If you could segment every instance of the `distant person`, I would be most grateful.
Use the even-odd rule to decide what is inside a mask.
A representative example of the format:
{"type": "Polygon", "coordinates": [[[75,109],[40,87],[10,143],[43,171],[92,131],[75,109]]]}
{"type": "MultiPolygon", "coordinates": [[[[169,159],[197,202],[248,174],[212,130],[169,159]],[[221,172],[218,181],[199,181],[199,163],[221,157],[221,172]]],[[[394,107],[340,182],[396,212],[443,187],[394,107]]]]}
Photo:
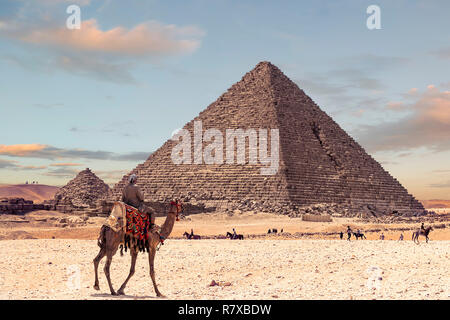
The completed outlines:
{"type": "Polygon", "coordinates": [[[384,240],[385,238],[385,237],[384,233],[381,233],[380,238],[380,240],[384,240]]]}
{"type": "Polygon", "coordinates": [[[233,228],[233,238],[236,239],[237,238],[237,234],[235,228],[233,228]]]}
{"type": "Polygon", "coordinates": [[[399,239],[399,241],[403,241],[404,238],[403,233],[401,233],[399,239]]]}
{"type": "Polygon", "coordinates": [[[192,238],[194,234],[192,227],[191,229],[190,238],[192,238]]]}
{"type": "Polygon", "coordinates": [[[348,239],[346,240],[350,241],[351,237],[352,231],[349,225],[347,228],[348,239]]]}
{"type": "Polygon", "coordinates": [[[423,221],[420,228],[420,229],[424,231],[425,229],[423,221]]]}
{"type": "Polygon", "coordinates": [[[340,238],[342,241],[343,237],[343,232],[341,230],[340,234],[340,238]]]}

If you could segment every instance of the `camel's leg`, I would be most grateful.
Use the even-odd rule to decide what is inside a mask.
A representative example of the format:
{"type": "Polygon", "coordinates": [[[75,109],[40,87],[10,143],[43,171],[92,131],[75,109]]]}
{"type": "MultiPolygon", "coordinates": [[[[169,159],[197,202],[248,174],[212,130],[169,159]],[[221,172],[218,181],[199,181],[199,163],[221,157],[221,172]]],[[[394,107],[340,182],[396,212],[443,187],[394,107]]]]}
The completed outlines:
{"type": "Polygon", "coordinates": [[[118,291],[119,296],[120,295],[124,295],[125,294],[124,290],[127,284],[127,283],[134,274],[135,272],[135,267],[138,254],[138,252],[137,251],[132,249],[131,252],[131,265],[129,274],[125,281],[122,285],[118,291]]]}
{"type": "Polygon", "coordinates": [[[154,260],[156,252],[156,248],[152,246],[150,246],[149,254],[149,258],[150,274],[153,284],[155,292],[158,297],[163,297],[163,296],[158,289],[157,286],[155,278],[154,265],[154,260]]]}
{"type": "Polygon", "coordinates": [[[117,295],[113,288],[110,277],[110,267],[112,260],[113,253],[109,252],[107,254],[107,259],[104,267],[104,271],[107,279],[111,294],[113,295],[117,295]]]}
{"type": "Polygon", "coordinates": [[[96,290],[100,290],[99,286],[98,273],[98,266],[102,258],[105,256],[106,252],[105,248],[104,247],[100,249],[100,251],[93,261],[94,262],[95,278],[94,289],[96,290]]]}

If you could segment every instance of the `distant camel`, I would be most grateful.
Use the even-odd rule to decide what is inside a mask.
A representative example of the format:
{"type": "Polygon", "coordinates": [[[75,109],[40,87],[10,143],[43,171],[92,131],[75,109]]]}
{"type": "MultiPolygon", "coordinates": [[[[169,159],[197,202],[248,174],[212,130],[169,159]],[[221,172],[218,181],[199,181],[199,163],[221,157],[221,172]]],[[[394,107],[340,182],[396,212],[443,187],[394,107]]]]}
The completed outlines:
{"type": "Polygon", "coordinates": [[[186,239],[190,239],[188,240],[192,239],[197,240],[201,239],[201,236],[199,235],[194,235],[196,234],[191,235],[190,233],[186,232],[182,235],[186,237],[186,239]]]}
{"type": "Polygon", "coordinates": [[[232,233],[228,232],[227,232],[226,236],[228,237],[226,238],[233,239],[231,240],[236,239],[243,240],[244,238],[245,237],[241,234],[237,234],[235,237],[232,233]]]}
{"type": "Polygon", "coordinates": [[[363,233],[353,233],[353,234],[356,238],[357,241],[360,237],[362,241],[363,237],[365,239],[367,239],[363,233]]]}
{"type": "MultiPolygon", "coordinates": [[[[124,290],[127,283],[135,272],[135,265],[140,247],[134,246],[130,249],[131,257],[131,266],[128,277],[117,292],[113,288],[110,277],[110,266],[112,261],[112,257],[116,254],[120,244],[124,241],[125,232],[120,228],[117,232],[106,225],[102,226],[98,240],[98,246],[100,247],[100,251],[93,261],[94,263],[95,278],[94,289],[99,290],[98,271],[98,266],[102,258],[106,255],[107,259],[104,267],[104,271],[107,279],[111,294],[114,295],[123,295],[125,294],[124,290]]],[[[158,297],[163,296],[158,289],[155,278],[154,265],[154,260],[156,252],[156,249],[161,240],[160,236],[165,239],[167,239],[173,229],[174,223],[176,219],[178,220],[179,207],[173,200],[170,204],[170,208],[165,221],[161,227],[161,233],[148,232],[148,242],[146,248],[149,254],[150,275],[152,280],[155,292],[158,297]]],[[[124,210],[124,203],[116,202],[113,210],[124,210]]]]}
{"type": "Polygon", "coordinates": [[[412,236],[412,240],[417,244],[419,244],[419,236],[421,235],[425,236],[427,244],[429,239],[429,237],[428,236],[431,230],[433,230],[432,226],[430,226],[424,229],[418,229],[417,231],[413,232],[412,236]]]}

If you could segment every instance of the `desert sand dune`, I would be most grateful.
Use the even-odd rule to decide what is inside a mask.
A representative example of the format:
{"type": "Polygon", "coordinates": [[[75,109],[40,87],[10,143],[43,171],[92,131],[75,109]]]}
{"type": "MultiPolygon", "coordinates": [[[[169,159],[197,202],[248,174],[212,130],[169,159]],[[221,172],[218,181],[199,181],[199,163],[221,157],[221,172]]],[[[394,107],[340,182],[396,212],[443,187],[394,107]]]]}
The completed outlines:
{"type": "Polygon", "coordinates": [[[45,185],[33,184],[22,184],[14,185],[0,184],[0,198],[13,197],[23,198],[27,200],[32,200],[37,203],[46,200],[52,199],[59,188],[59,187],[45,185]]]}

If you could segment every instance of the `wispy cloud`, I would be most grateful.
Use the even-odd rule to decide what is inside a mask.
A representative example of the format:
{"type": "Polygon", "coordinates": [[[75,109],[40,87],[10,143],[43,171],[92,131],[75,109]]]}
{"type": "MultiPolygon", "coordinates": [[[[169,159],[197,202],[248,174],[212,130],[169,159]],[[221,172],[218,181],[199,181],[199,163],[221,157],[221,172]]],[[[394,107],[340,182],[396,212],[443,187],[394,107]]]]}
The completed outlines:
{"type": "Polygon", "coordinates": [[[434,170],[431,172],[436,173],[450,173],[450,169],[442,169],[438,170],[434,170]]]}
{"type": "Polygon", "coordinates": [[[50,166],[57,167],[65,167],[76,166],[80,166],[83,164],[77,163],[53,163],[51,164],[50,165],[50,166]]]}
{"type": "Polygon", "coordinates": [[[23,157],[39,152],[45,149],[48,146],[41,144],[18,144],[16,145],[0,145],[0,155],[5,155],[23,157]]]}
{"type": "Polygon", "coordinates": [[[130,28],[119,25],[104,29],[96,19],[85,20],[81,22],[81,28],[72,30],[66,28],[65,23],[61,23],[60,12],[55,5],[64,3],[88,5],[88,0],[71,1],[57,0],[47,0],[43,3],[18,2],[20,8],[10,16],[0,16],[0,38],[8,39],[13,42],[29,49],[27,54],[20,56],[4,53],[0,58],[5,61],[16,64],[30,71],[39,72],[45,71],[51,73],[55,70],[61,70],[79,76],[92,78],[103,81],[134,85],[138,83],[132,73],[136,65],[143,63],[157,64],[163,59],[169,56],[191,54],[199,48],[206,32],[195,25],[181,25],[169,24],[154,20],[140,22],[130,28]]]}
{"type": "Polygon", "coordinates": [[[0,159],[0,169],[19,170],[40,170],[45,169],[48,167],[46,166],[22,165],[20,164],[16,161],[12,160],[8,160],[0,159]]]}
{"type": "Polygon", "coordinates": [[[429,187],[436,188],[450,188],[450,179],[449,181],[441,183],[438,183],[430,184],[429,187]]]}
{"type": "Polygon", "coordinates": [[[437,57],[441,59],[448,60],[450,60],[450,47],[445,47],[447,48],[442,48],[431,52],[431,54],[432,54],[437,57]]]}
{"type": "Polygon", "coordinates": [[[150,21],[139,24],[130,30],[120,26],[104,31],[100,29],[96,20],[92,19],[90,20],[82,21],[80,29],[71,30],[63,26],[56,28],[29,29],[12,31],[10,29],[10,35],[24,42],[36,44],[40,46],[47,46],[84,52],[94,52],[114,54],[122,56],[141,57],[156,56],[176,54],[193,53],[200,45],[200,38],[204,36],[204,31],[194,26],[188,26],[180,27],[172,24],[168,25],[163,24],[157,21],[150,21]]]}
{"type": "Polygon", "coordinates": [[[118,181],[125,175],[130,171],[128,170],[96,170],[95,173],[97,176],[106,182],[111,183],[115,183],[118,181]]]}
{"type": "Polygon", "coordinates": [[[9,168],[13,168],[17,167],[16,163],[15,161],[7,160],[0,159],[0,169],[9,168]]]}
{"type": "Polygon", "coordinates": [[[138,84],[138,82],[132,74],[130,70],[134,64],[130,62],[117,62],[107,61],[101,58],[90,56],[78,55],[72,54],[59,55],[48,62],[50,67],[54,66],[57,69],[66,71],[72,74],[94,78],[94,79],[122,84],[138,84]]]}
{"type": "Polygon", "coordinates": [[[360,138],[358,140],[371,151],[407,150],[424,147],[434,151],[445,151],[450,150],[450,91],[441,91],[433,85],[429,85],[423,93],[414,93],[415,100],[411,103],[405,103],[405,107],[409,111],[407,115],[395,121],[382,123],[377,125],[367,125],[362,127],[354,133],[360,138]]]}
{"type": "Polygon", "coordinates": [[[410,61],[409,58],[394,56],[390,56],[370,54],[363,54],[359,55],[343,57],[334,59],[331,64],[329,71],[321,72],[308,72],[304,73],[300,67],[295,65],[289,65],[285,67],[304,75],[295,77],[295,82],[308,94],[316,99],[320,99],[320,104],[329,108],[327,111],[335,116],[342,115],[360,117],[367,112],[377,110],[383,107],[388,101],[382,93],[387,88],[380,76],[383,72],[390,71],[396,68],[407,65],[410,61]]]}
{"type": "Polygon", "coordinates": [[[46,176],[47,176],[63,178],[71,178],[75,176],[78,172],[78,171],[74,169],[68,168],[63,167],[63,168],[52,169],[42,174],[46,176]]]}
{"type": "Polygon", "coordinates": [[[114,157],[114,160],[123,161],[140,161],[145,160],[149,157],[151,153],[145,152],[133,152],[125,154],[122,155],[118,155],[114,157]]]}
{"type": "Polygon", "coordinates": [[[17,157],[38,158],[51,160],[60,159],[93,159],[102,160],[125,161],[142,161],[147,159],[150,153],[144,152],[134,152],[122,154],[106,151],[98,150],[96,151],[80,149],[66,149],[54,147],[49,145],[37,144],[21,144],[17,145],[0,145],[0,155],[3,155],[13,157],[17,157]]]}

